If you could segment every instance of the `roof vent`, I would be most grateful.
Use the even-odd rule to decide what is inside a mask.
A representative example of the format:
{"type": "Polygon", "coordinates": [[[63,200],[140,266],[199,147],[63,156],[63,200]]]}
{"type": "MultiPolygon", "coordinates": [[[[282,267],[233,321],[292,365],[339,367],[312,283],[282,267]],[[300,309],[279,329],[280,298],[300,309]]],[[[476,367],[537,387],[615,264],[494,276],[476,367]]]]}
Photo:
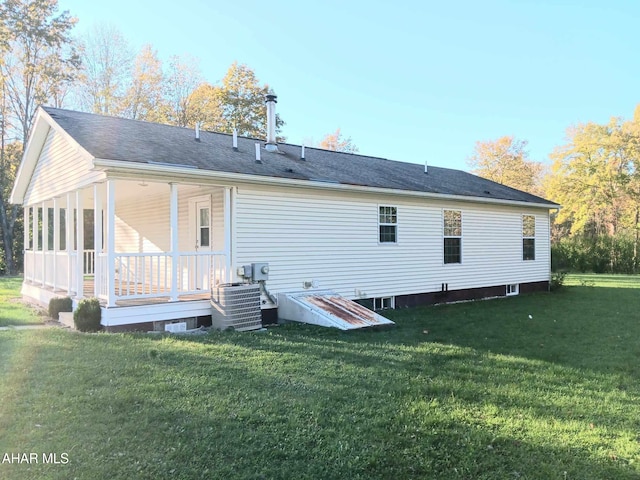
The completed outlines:
{"type": "Polygon", "coordinates": [[[196,122],[195,127],[195,140],[198,142],[200,142],[200,122],[196,122]]]}
{"type": "Polygon", "coordinates": [[[255,150],[256,158],[255,162],[260,164],[262,163],[261,158],[261,151],[260,145],[259,143],[255,143],[255,150]]]}
{"type": "Polygon", "coordinates": [[[274,93],[270,93],[265,96],[265,101],[267,109],[267,137],[266,142],[265,149],[270,152],[274,152],[278,151],[276,139],[276,120],[275,105],[277,102],[277,97],[274,93]]]}
{"type": "Polygon", "coordinates": [[[424,173],[427,174],[428,172],[428,162],[425,161],[424,168],[424,173]]]}
{"type": "Polygon", "coordinates": [[[233,148],[234,151],[238,151],[238,145],[237,134],[237,130],[234,126],[233,133],[233,138],[232,142],[233,148]]]}
{"type": "Polygon", "coordinates": [[[300,158],[301,160],[305,160],[305,146],[304,143],[301,147],[301,154],[300,158]]]}

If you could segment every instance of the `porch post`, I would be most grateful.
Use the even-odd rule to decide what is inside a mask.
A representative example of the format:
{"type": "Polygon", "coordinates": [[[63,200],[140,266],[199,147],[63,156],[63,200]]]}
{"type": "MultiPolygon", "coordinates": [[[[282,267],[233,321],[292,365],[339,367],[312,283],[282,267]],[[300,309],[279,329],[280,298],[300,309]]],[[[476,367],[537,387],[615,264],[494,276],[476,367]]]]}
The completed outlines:
{"type": "Polygon", "coordinates": [[[94,270],[94,296],[99,298],[100,294],[100,289],[102,281],[102,266],[100,256],[102,249],[102,202],[100,184],[94,184],[94,253],[95,257],[94,270]]]}
{"type": "Polygon", "coordinates": [[[48,248],[48,208],[45,202],[42,202],[42,226],[43,224],[42,233],[42,287],[46,287],[46,255],[48,248]]]}
{"type": "Polygon", "coordinates": [[[67,193],[66,198],[65,225],[65,243],[67,258],[67,295],[71,297],[73,284],[72,279],[74,278],[73,273],[72,255],[73,247],[72,249],[73,231],[73,214],[74,210],[72,207],[72,198],[71,193],[67,193]]]}
{"type": "Polygon", "coordinates": [[[106,274],[107,288],[107,307],[115,306],[115,180],[107,180],[106,184],[107,194],[106,216],[107,222],[106,250],[107,260],[107,270],[106,274]]]}
{"type": "Polygon", "coordinates": [[[82,193],[81,190],[76,190],[75,194],[76,200],[76,269],[75,273],[76,287],[76,298],[84,298],[84,213],[82,193]]]}
{"type": "Polygon", "coordinates": [[[179,247],[178,222],[178,185],[174,183],[170,183],[170,239],[171,261],[171,294],[170,292],[171,301],[178,301],[178,268],[179,258],[178,251],[179,247]]]}
{"type": "Polygon", "coordinates": [[[53,262],[52,266],[53,282],[53,291],[55,292],[57,288],[57,256],[59,248],[60,216],[58,198],[56,197],[53,201],[53,262]]]}
{"type": "Polygon", "coordinates": [[[33,223],[32,227],[33,247],[33,263],[32,261],[33,275],[32,280],[35,284],[36,278],[36,261],[39,242],[38,239],[39,224],[38,213],[38,208],[35,204],[32,208],[32,217],[33,223]]]}
{"type": "Polygon", "coordinates": [[[231,271],[232,265],[231,253],[232,237],[231,218],[232,220],[231,209],[232,187],[225,187],[224,208],[224,231],[225,245],[224,249],[225,255],[225,281],[228,283],[233,281],[233,276],[231,271]]]}
{"type": "Polygon", "coordinates": [[[26,259],[28,254],[29,246],[29,231],[30,227],[29,220],[29,211],[30,207],[23,206],[23,262],[24,276],[23,280],[30,280],[34,272],[28,272],[28,263],[26,259]]]}

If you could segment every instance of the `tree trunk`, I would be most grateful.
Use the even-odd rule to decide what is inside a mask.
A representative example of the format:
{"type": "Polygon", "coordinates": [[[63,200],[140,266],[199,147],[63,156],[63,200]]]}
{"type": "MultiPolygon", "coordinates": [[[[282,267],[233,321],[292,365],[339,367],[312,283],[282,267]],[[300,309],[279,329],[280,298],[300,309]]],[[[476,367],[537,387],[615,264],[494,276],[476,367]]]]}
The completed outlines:
{"type": "Polygon", "coordinates": [[[4,200],[0,194],[0,224],[2,232],[2,240],[5,259],[6,273],[10,275],[15,273],[14,270],[14,260],[13,262],[14,254],[14,229],[17,206],[13,206],[8,212],[4,200]]]}
{"type": "Polygon", "coordinates": [[[640,232],[639,228],[640,218],[640,207],[636,206],[635,225],[635,239],[633,253],[633,274],[637,273],[638,269],[638,246],[640,238],[640,232]]]}

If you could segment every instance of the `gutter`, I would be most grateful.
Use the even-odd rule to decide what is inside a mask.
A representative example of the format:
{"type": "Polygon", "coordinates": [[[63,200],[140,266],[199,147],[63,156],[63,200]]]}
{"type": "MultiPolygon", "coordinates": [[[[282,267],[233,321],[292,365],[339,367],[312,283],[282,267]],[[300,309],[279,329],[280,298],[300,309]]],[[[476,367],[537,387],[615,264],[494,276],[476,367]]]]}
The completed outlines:
{"type": "Polygon", "coordinates": [[[550,209],[560,209],[560,205],[552,203],[539,203],[471,196],[467,196],[426,192],[344,184],[314,180],[303,180],[278,177],[261,176],[199,169],[187,166],[155,163],[152,164],[94,158],[93,162],[96,169],[111,173],[129,174],[140,173],[153,174],[156,178],[176,181],[176,176],[191,181],[201,181],[205,179],[221,182],[225,184],[234,185],[240,182],[258,185],[284,186],[302,188],[311,188],[334,191],[395,195],[399,196],[451,200],[478,203],[521,206],[550,209]]]}

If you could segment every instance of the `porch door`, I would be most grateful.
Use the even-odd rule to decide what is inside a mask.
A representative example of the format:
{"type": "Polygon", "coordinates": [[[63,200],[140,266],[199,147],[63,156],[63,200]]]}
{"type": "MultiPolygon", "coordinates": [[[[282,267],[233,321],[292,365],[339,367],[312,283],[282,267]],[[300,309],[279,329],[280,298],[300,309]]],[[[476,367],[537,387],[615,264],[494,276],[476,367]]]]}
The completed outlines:
{"type": "MultiPolygon", "coordinates": [[[[191,201],[192,209],[191,215],[194,220],[192,223],[193,227],[190,234],[196,253],[211,252],[212,238],[211,215],[211,199],[209,195],[204,197],[199,197],[192,202],[191,201]]],[[[192,280],[196,289],[204,290],[209,289],[209,256],[196,256],[192,280]]]]}

